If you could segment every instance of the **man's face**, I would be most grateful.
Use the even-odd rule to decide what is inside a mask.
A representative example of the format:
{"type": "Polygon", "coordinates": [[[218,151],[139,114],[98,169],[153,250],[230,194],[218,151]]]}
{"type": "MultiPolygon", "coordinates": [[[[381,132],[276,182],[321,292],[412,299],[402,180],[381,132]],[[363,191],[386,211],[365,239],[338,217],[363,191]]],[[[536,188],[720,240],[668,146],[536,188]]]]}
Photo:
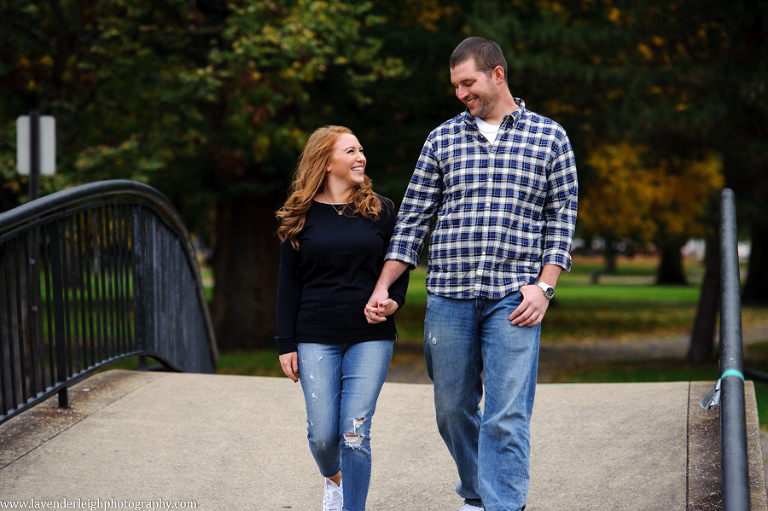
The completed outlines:
{"type": "Polygon", "coordinates": [[[454,86],[457,98],[469,108],[471,114],[482,119],[491,115],[498,102],[501,95],[500,89],[493,79],[495,74],[489,76],[477,69],[473,58],[457,65],[450,70],[451,82],[454,86]]]}

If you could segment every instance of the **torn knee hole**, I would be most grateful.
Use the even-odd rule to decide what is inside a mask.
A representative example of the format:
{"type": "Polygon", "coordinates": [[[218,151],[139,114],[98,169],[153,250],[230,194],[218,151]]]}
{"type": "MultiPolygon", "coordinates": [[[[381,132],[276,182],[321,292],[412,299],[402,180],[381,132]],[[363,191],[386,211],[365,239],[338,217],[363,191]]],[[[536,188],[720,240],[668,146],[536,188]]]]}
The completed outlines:
{"type": "Polygon", "coordinates": [[[364,436],[353,433],[345,433],[344,436],[345,443],[348,447],[353,448],[358,448],[362,446],[364,436]]]}
{"type": "Polygon", "coordinates": [[[344,434],[344,440],[346,445],[351,448],[360,448],[364,439],[364,435],[357,433],[358,428],[362,427],[367,418],[363,417],[361,418],[356,418],[352,420],[353,432],[344,434]]]}

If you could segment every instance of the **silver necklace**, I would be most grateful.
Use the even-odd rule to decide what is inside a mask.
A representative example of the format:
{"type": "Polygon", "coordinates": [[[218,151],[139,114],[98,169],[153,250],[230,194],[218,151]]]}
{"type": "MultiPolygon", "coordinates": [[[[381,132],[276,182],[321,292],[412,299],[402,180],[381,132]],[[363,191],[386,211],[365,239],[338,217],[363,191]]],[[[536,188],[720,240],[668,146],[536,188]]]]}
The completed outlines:
{"type": "Polygon", "coordinates": [[[328,199],[324,192],[322,192],[322,194],[325,199],[332,207],[337,213],[340,217],[342,215],[346,205],[342,205],[341,209],[337,209],[335,205],[328,199]]]}

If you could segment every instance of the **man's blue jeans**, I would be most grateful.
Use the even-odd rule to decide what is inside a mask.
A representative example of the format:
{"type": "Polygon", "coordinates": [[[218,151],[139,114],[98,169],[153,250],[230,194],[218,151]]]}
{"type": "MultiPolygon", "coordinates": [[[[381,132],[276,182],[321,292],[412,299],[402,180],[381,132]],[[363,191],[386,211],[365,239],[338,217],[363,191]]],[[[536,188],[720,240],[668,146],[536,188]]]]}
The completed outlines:
{"type": "Polygon", "coordinates": [[[308,343],[298,343],[299,375],[306,403],[309,441],[311,451],[323,476],[331,477],[342,471],[345,511],[364,511],[370,482],[371,468],[370,427],[377,400],[386,377],[393,350],[394,341],[367,341],[356,343],[335,345],[308,343]]]}
{"type": "Polygon", "coordinates": [[[487,511],[519,511],[526,505],[529,484],[530,424],[534,399],[538,366],[540,327],[517,327],[510,324],[509,316],[522,300],[521,292],[515,292],[500,300],[470,299],[452,299],[429,294],[425,325],[424,347],[428,373],[434,384],[434,397],[438,429],[456,463],[460,479],[456,492],[469,504],[483,507],[487,511]],[[485,400],[482,414],[479,407],[485,383],[485,400]]]}

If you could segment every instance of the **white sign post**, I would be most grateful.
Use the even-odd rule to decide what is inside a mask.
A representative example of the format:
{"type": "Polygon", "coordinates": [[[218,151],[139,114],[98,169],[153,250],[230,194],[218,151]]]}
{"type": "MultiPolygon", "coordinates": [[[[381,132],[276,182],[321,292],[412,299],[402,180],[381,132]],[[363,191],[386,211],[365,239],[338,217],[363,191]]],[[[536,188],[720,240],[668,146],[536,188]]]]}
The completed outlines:
{"type": "Polygon", "coordinates": [[[55,118],[51,116],[40,116],[35,112],[28,116],[18,116],[17,121],[17,171],[19,175],[30,175],[30,201],[38,198],[38,175],[55,175],[55,159],[56,155],[55,138],[55,118]]]}

